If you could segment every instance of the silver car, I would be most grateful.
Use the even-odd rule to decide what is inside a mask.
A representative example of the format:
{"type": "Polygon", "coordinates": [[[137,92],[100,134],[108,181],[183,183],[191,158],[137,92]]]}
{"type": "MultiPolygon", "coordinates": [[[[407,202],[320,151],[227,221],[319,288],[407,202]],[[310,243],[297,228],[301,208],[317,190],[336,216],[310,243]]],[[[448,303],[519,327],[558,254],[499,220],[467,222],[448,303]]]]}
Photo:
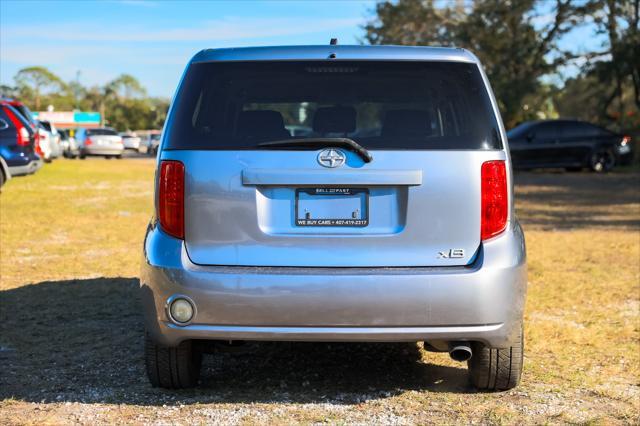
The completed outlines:
{"type": "Polygon", "coordinates": [[[524,236],[514,212],[511,168],[506,136],[492,91],[476,57],[466,50],[450,48],[330,45],[203,50],[190,61],[170,109],[161,140],[156,175],[156,214],[146,232],[140,281],[147,333],[145,353],[148,377],[154,386],[181,388],[197,385],[204,341],[223,342],[253,340],[289,341],[422,342],[427,350],[449,353],[454,360],[467,362],[473,386],[483,390],[506,390],[519,384],[523,360],[523,314],[527,281],[524,236]],[[294,137],[288,129],[307,126],[311,131],[294,137]]]}
{"type": "Polygon", "coordinates": [[[92,129],[79,128],[75,133],[75,139],[78,146],[79,154],[79,158],[83,159],[88,156],[103,156],[107,158],[121,158],[124,151],[124,147],[122,138],[114,129],[108,128],[90,128],[92,129]]]}
{"type": "Polygon", "coordinates": [[[67,158],[76,158],[79,154],[79,150],[74,136],[71,136],[76,132],[71,129],[60,129],[58,131],[60,135],[61,141],[60,145],[61,145],[63,156],[67,158]]]}
{"type": "Polygon", "coordinates": [[[141,138],[134,133],[120,133],[123,143],[125,150],[128,149],[135,151],[139,151],[141,143],[141,138]]]}
{"type": "Polygon", "coordinates": [[[157,153],[160,141],[160,134],[156,133],[151,133],[153,134],[149,134],[145,142],[146,150],[146,152],[150,155],[154,155],[154,157],[157,153]]]}
{"type": "Polygon", "coordinates": [[[62,155],[63,151],[60,142],[60,135],[54,124],[48,121],[38,121],[41,128],[46,134],[45,138],[47,139],[50,146],[50,157],[54,159],[58,158],[62,155]]]}

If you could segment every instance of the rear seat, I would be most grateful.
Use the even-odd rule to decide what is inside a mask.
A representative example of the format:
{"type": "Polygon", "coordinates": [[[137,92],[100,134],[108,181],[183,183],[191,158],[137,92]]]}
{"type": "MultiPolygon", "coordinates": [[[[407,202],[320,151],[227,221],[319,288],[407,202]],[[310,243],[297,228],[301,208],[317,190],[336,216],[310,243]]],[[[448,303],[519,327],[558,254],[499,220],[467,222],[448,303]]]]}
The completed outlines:
{"type": "Polygon", "coordinates": [[[252,141],[265,141],[287,139],[292,136],[284,126],[284,121],[282,116],[278,111],[270,110],[254,110],[250,111],[243,111],[240,115],[237,130],[237,137],[252,141]]]}

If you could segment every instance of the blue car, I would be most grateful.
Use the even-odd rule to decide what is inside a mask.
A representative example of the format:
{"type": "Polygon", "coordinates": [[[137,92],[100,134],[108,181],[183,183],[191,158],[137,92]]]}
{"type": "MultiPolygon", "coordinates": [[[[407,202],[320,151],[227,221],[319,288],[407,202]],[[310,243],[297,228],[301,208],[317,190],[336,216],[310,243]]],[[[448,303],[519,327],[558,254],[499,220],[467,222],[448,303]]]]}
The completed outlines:
{"type": "Polygon", "coordinates": [[[144,242],[140,279],[142,307],[146,324],[145,359],[151,385],[176,389],[197,385],[203,352],[232,341],[284,341],[423,342],[427,350],[448,353],[453,360],[467,363],[471,381],[478,390],[500,391],[514,388],[520,380],[523,360],[523,313],[527,282],[524,236],[515,214],[508,143],[492,91],[477,57],[463,49],[389,46],[291,46],[203,50],[190,61],[171,106],[158,148],[155,201],[156,215],[150,222],[144,242]]]}
{"type": "Polygon", "coordinates": [[[35,151],[35,146],[36,134],[34,130],[19,112],[13,107],[7,103],[2,103],[0,106],[0,157],[2,160],[0,170],[0,185],[4,183],[9,177],[31,174],[35,172],[42,167],[42,161],[35,151]]]}

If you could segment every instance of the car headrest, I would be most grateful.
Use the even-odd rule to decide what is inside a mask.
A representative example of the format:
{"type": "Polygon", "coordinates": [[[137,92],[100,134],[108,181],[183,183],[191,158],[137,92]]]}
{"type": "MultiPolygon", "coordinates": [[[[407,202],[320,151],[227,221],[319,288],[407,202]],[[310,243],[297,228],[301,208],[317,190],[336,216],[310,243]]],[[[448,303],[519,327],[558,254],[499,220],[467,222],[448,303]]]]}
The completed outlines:
{"type": "Polygon", "coordinates": [[[245,138],[258,139],[287,138],[291,136],[284,126],[283,116],[278,111],[268,110],[253,110],[251,111],[242,111],[239,117],[238,124],[238,136],[245,138]]]}
{"type": "Polygon", "coordinates": [[[355,108],[348,106],[336,106],[332,107],[323,107],[316,110],[313,122],[313,130],[318,133],[322,134],[331,133],[349,133],[354,131],[356,127],[356,112],[355,108]]]}
{"type": "Polygon", "coordinates": [[[431,116],[429,112],[424,110],[417,110],[403,109],[401,110],[391,110],[386,112],[382,123],[381,136],[386,137],[424,137],[432,134],[431,121],[431,116]]]}

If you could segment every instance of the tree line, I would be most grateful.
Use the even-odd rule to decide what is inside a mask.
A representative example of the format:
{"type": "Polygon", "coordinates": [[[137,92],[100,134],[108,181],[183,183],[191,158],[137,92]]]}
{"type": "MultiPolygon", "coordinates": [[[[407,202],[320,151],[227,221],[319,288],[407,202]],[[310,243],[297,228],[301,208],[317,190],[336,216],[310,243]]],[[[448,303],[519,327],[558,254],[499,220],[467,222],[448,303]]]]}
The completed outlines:
{"type": "Polygon", "coordinates": [[[102,86],[85,87],[76,80],[66,82],[45,67],[38,66],[24,68],[18,71],[14,78],[15,86],[1,85],[0,92],[5,96],[17,98],[35,111],[41,111],[46,109],[51,105],[55,110],[62,111],[78,110],[85,111],[97,111],[101,113],[105,124],[120,131],[161,128],[164,122],[169,104],[167,99],[147,96],[146,90],[136,78],[128,74],[123,74],[102,86]]]}
{"type": "Polygon", "coordinates": [[[513,127],[519,122],[538,118],[575,117],[622,130],[640,131],[640,58],[639,0],[546,0],[478,0],[472,1],[397,0],[377,2],[373,17],[364,27],[364,41],[371,44],[434,45],[464,47],[474,52],[482,62],[494,90],[507,128],[513,127]],[[580,25],[591,29],[590,37],[600,37],[607,41],[601,46],[596,46],[590,51],[579,51],[576,46],[567,46],[561,39],[580,25]],[[568,66],[579,71],[569,78],[562,78],[568,66]]]}

